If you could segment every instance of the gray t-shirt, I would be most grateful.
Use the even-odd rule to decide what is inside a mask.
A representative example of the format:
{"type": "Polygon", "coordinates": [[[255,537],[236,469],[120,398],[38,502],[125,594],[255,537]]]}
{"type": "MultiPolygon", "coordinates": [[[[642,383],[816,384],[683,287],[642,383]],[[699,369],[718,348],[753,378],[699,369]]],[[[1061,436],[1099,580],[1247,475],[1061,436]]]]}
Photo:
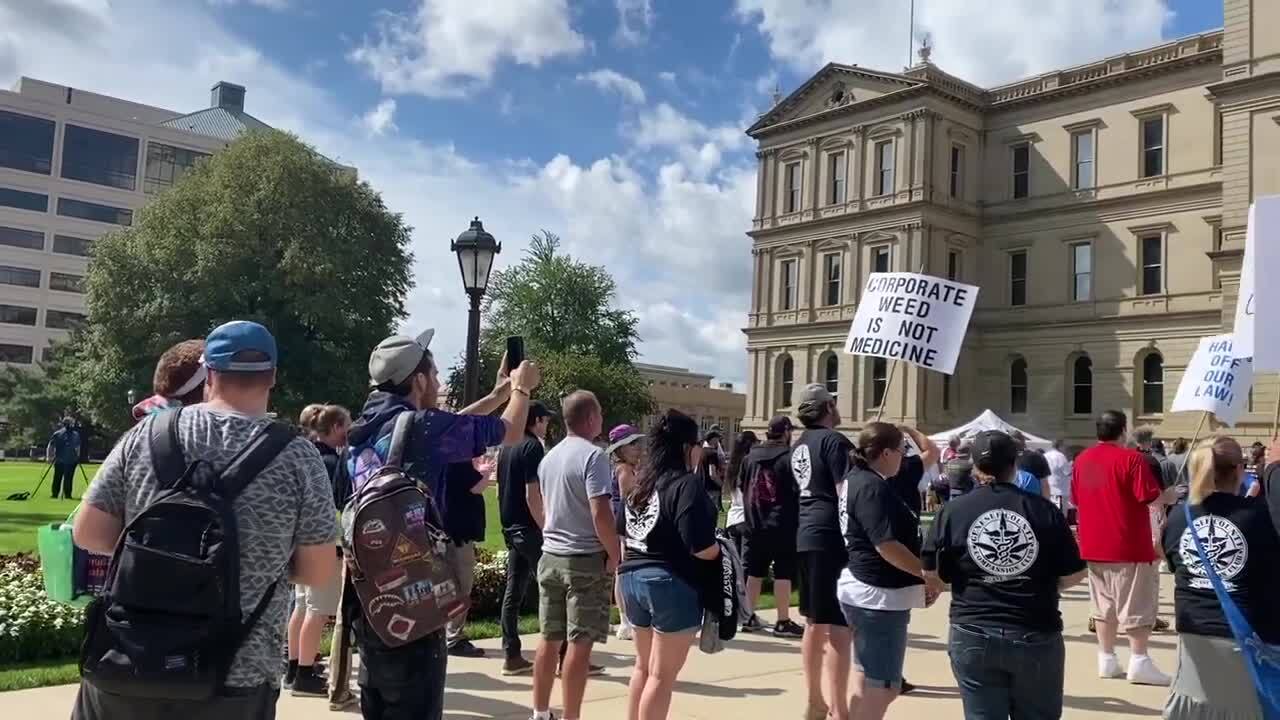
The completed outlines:
{"type": "Polygon", "coordinates": [[[593,522],[589,499],[610,495],[611,473],[608,459],[604,451],[581,437],[569,436],[545,455],[538,469],[541,491],[544,499],[545,519],[543,550],[556,555],[577,555],[603,552],[604,548],[597,535],[593,522]]]}
{"type": "MultiPolygon", "coordinates": [[[[336,515],[326,469],[314,445],[302,438],[294,439],[235,500],[234,507],[239,525],[241,608],[247,618],[273,582],[277,585],[272,601],[237,653],[227,680],[227,686],[244,687],[279,683],[289,593],[287,578],[290,560],[296,546],[336,543],[336,515]]],[[[150,415],[121,438],[101,467],[83,501],[129,523],[159,490],[152,470],[148,438],[151,425],[159,415],[150,415]]],[[[220,472],[256,431],[266,425],[269,419],[211,410],[199,405],[184,409],[179,422],[179,439],[187,464],[201,459],[210,473],[220,472]]]]}

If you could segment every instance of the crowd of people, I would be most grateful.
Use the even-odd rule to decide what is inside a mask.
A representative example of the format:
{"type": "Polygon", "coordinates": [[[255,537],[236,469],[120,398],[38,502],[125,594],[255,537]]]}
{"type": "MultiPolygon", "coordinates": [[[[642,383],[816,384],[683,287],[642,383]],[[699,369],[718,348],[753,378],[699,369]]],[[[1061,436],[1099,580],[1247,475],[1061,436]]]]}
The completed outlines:
{"type": "Polygon", "coordinates": [[[549,720],[557,681],[563,719],[580,720],[594,645],[608,638],[613,605],[621,612],[617,635],[636,646],[628,693],[628,720],[666,719],[680,674],[700,633],[714,633],[724,555],[741,555],[740,630],[798,639],[806,690],[805,720],[879,720],[911,685],[903,677],[912,614],[950,592],[948,654],[967,719],[1061,717],[1067,660],[1059,602],[1063,591],[1087,580],[1101,677],[1170,687],[1165,718],[1263,718],[1264,698],[1215,587],[1221,583],[1263,647],[1280,642],[1280,463],[1225,436],[1197,444],[1175,441],[1169,454],[1148,431],[1130,431],[1123,413],[1108,410],[1097,419],[1097,443],[1071,458],[1062,442],[1038,451],[1016,432],[987,431],[938,446],[917,429],[872,421],[848,437],[834,399],[821,384],[803,388],[794,415],[771,418],[761,439],[746,431],[726,442],[718,426],[703,434],[694,418],[668,410],[646,434],[625,423],[605,432],[603,407],[591,391],[573,391],[554,409],[531,399],[541,380],[535,363],[500,369],[493,392],[457,413],[439,409],[441,384],[428,333],[387,338],[370,352],[370,396],[356,417],[337,405],[308,405],[298,420],[303,436],[287,438],[244,477],[273,420],[268,411],[279,353],[270,332],[253,322],[232,322],[165,352],[156,367],[155,395],[134,408],[138,424],[117,443],[95,478],[75,519],[74,541],[87,551],[114,555],[112,579],[90,615],[84,674],[73,718],[273,718],[281,685],[295,695],[328,697],[332,710],[358,703],[367,720],[440,719],[449,658],[485,656],[465,635],[467,602],[457,603],[435,629],[414,635],[424,597],[470,597],[477,542],[484,538],[484,493],[495,479],[507,565],[501,617],[503,675],[532,674],[531,720],[549,720]],[[237,533],[235,633],[191,642],[224,643],[212,659],[145,648],[162,641],[148,623],[172,608],[138,598],[134,585],[187,581],[146,575],[164,535],[154,508],[190,487],[225,494],[237,533]],[[1178,667],[1171,678],[1148,655],[1150,633],[1158,627],[1160,564],[1174,574],[1178,667]],[[411,480],[428,504],[393,520],[353,520],[396,472],[411,480]],[[533,583],[537,583],[539,642],[526,659],[517,621],[533,583]],[[405,573],[435,550],[450,579],[423,586],[405,573]],[[357,558],[374,551],[389,554],[391,571],[367,578],[357,558]],[[329,622],[335,628],[326,678],[317,649],[329,622]],[[771,581],[777,618],[767,624],[756,610],[771,581]],[[359,652],[359,699],[349,691],[353,647],[359,652]],[[412,541],[425,526],[439,531],[437,548],[412,541]],[[1126,666],[1115,653],[1122,633],[1131,652],[1126,666]],[[549,448],[546,437],[554,422],[565,436],[549,448]],[[184,466],[170,471],[173,444],[184,466]],[[195,671],[212,661],[211,681],[195,671]]]}

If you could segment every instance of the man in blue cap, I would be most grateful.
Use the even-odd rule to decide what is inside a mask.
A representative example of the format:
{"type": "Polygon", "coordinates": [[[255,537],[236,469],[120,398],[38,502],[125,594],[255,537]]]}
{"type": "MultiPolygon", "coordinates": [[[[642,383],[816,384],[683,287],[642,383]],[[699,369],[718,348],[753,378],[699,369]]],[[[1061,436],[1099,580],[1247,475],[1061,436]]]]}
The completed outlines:
{"type": "MultiPolygon", "coordinates": [[[[128,717],[137,720],[239,718],[274,718],[283,661],[282,633],[286,620],[290,581],[306,585],[324,585],[338,570],[335,548],[337,530],[328,475],[316,448],[302,437],[294,437],[236,497],[233,508],[239,522],[240,606],[247,618],[274,585],[271,599],[238,648],[221,692],[211,700],[173,701],[103,692],[95,686],[91,675],[82,680],[73,715],[74,720],[91,720],[128,717]]],[[[271,422],[267,414],[278,360],[276,341],[266,328],[254,322],[236,321],[219,326],[208,335],[203,360],[208,372],[207,402],[183,408],[177,422],[178,443],[185,463],[220,473],[257,433],[271,422]]],[[[75,544],[97,554],[111,554],[124,527],[161,491],[148,440],[153,424],[175,409],[147,416],[118,441],[92,482],[74,524],[75,544]]]]}
{"type": "MultiPolygon", "coordinates": [[[[467,462],[484,454],[488,447],[518,444],[523,438],[531,393],[542,379],[536,366],[527,361],[507,374],[505,358],[493,392],[457,414],[438,409],[441,386],[437,365],[428,346],[435,332],[431,329],[414,338],[397,334],[376,345],[368,361],[372,391],[348,435],[353,457],[352,480],[357,491],[381,463],[362,464],[361,460],[371,449],[384,461],[385,437],[392,432],[397,417],[406,412],[415,413],[402,459],[406,473],[427,488],[448,525],[449,508],[445,474],[449,464],[467,462]],[[490,416],[506,402],[502,417],[490,416]]],[[[357,595],[349,585],[344,591],[344,618],[353,629],[360,651],[361,711],[366,720],[395,720],[401,718],[436,720],[442,719],[447,656],[444,629],[411,643],[394,648],[386,646],[366,623],[357,595]]],[[[450,554],[450,562],[466,561],[455,549],[450,554]]],[[[466,482],[470,491],[475,479],[461,476],[455,482],[466,482]]],[[[466,568],[458,567],[460,578],[466,568]]]]}

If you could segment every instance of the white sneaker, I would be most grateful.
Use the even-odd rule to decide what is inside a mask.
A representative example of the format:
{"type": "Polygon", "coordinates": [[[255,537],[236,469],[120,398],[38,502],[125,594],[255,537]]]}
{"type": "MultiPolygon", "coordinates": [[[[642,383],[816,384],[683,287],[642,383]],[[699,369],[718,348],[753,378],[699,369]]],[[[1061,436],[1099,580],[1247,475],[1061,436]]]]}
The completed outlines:
{"type": "Polygon", "coordinates": [[[1127,677],[1130,683],[1134,684],[1160,686],[1166,687],[1171,684],[1172,678],[1159,670],[1152,659],[1148,656],[1135,656],[1131,658],[1128,670],[1127,677]]]}
{"type": "Polygon", "coordinates": [[[631,641],[633,638],[633,630],[631,625],[623,624],[618,626],[616,633],[616,639],[624,641],[631,641]]]}
{"type": "Polygon", "coordinates": [[[1116,655],[1105,655],[1099,654],[1098,659],[1098,673],[1100,678],[1108,679],[1124,677],[1126,673],[1121,669],[1116,655]]]}

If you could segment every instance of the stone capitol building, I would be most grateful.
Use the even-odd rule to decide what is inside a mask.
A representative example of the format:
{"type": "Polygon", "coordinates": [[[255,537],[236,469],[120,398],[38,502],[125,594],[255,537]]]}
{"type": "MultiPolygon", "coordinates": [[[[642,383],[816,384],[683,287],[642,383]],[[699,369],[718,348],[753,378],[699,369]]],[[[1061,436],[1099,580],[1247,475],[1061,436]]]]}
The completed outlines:
{"type": "MultiPolygon", "coordinates": [[[[1271,0],[1225,0],[1225,28],[991,88],[976,87],[933,64],[925,47],[918,64],[899,73],[831,63],[778,103],[746,131],[758,144],[757,198],[752,226],[753,285],[747,325],[748,391],[745,427],[760,430],[773,413],[793,411],[802,386],[817,381],[836,394],[846,431],[871,420],[883,398],[886,418],[936,432],[961,424],[988,408],[1031,433],[1083,442],[1093,438],[1093,416],[1105,409],[1124,409],[1132,426],[1153,425],[1161,437],[1191,436],[1199,415],[1168,412],[1185,367],[1201,337],[1231,331],[1249,207],[1253,197],[1280,193],[1280,32],[1280,4],[1271,0]],[[843,344],[869,272],[920,271],[982,288],[954,377],[900,364],[891,384],[889,360],[844,354],[843,344]]],[[[1235,433],[1244,436],[1269,435],[1280,377],[1260,375],[1235,433]]]]}

